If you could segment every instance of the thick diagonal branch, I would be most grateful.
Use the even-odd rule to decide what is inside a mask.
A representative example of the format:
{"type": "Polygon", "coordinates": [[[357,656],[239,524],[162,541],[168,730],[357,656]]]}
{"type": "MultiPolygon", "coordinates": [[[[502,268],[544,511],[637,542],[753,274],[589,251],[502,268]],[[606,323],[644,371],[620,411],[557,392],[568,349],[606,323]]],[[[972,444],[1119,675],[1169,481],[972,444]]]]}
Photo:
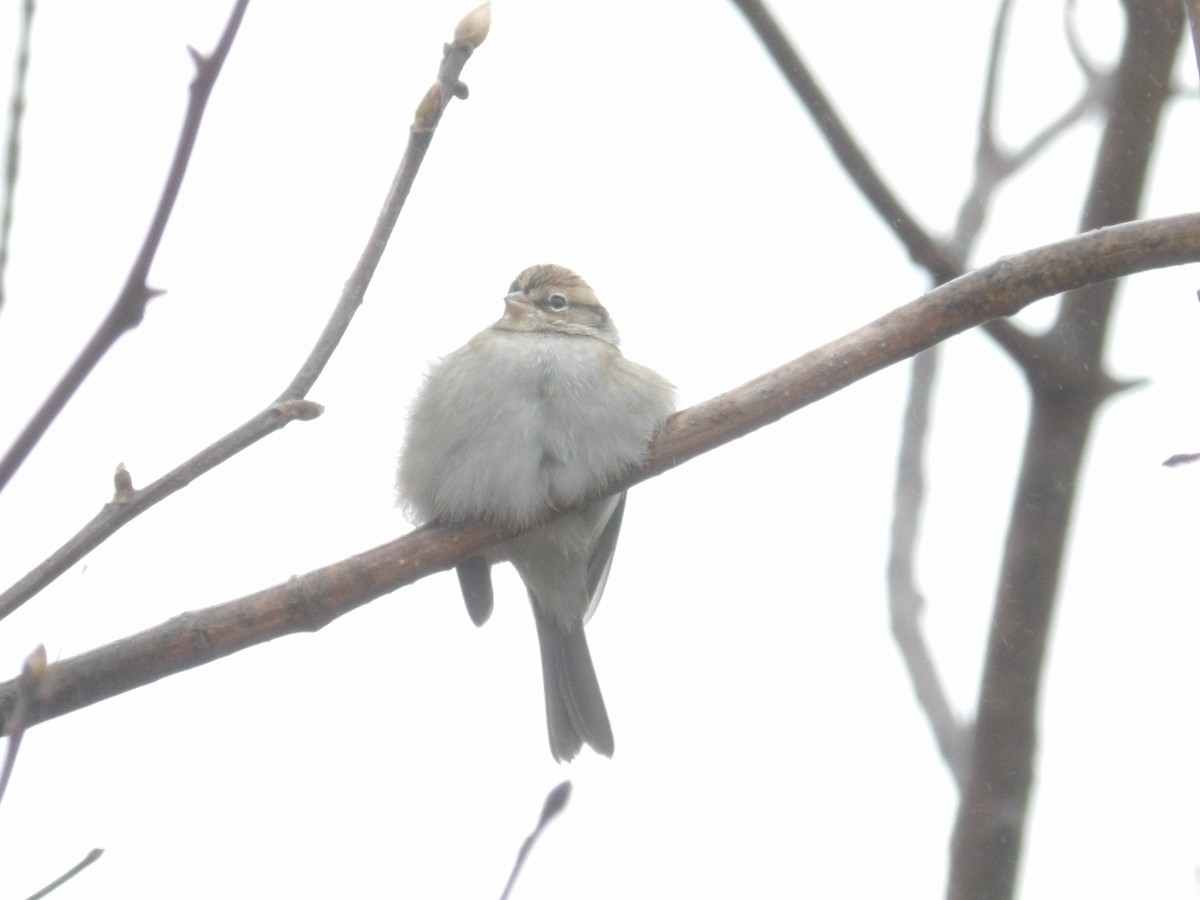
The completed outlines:
{"type": "MultiPolygon", "coordinates": [[[[851,333],[724,394],[675,414],[650,446],[644,466],[608,487],[611,492],[622,490],[778,420],[861,379],[967,329],[994,318],[1013,314],[1031,302],[1072,288],[1154,268],[1200,261],[1200,213],[1105,229],[1004,259],[942,286],[851,333]]],[[[316,630],[353,609],[430,574],[450,568],[512,535],[486,526],[452,529],[427,526],[385,545],[245,597],[182,616],[109,645],[48,666],[41,702],[24,717],[30,725],[286,634],[316,630]]],[[[15,684],[0,684],[0,733],[7,729],[16,700],[15,684]]]]}

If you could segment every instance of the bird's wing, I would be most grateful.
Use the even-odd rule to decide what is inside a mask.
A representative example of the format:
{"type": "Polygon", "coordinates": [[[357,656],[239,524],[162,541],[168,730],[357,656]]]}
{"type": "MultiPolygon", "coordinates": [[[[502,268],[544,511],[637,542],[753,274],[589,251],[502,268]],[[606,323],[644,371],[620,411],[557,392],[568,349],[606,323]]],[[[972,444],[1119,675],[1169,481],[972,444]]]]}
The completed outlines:
{"type": "Polygon", "coordinates": [[[627,494],[623,492],[618,498],[588,561],[587,572],[587,584],[589,603],[584,618],[585,622],[591,617],[601,598],[611,566],[613,557],[623,518],[627,494]]]}

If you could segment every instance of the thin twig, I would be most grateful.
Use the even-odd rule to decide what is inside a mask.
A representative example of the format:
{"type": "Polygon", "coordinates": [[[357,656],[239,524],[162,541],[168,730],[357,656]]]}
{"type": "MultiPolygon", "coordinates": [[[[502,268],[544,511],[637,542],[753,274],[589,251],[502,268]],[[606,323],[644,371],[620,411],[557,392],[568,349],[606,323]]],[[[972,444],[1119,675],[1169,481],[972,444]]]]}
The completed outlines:
{"type": "Polygon", "coordinates": [[[65,374],[0,461],[0,491],[6,485],[88,375],[121,335],[137,326],[141,321],[148,301],[162,292],[148,287],[147,277],[185,175],[208,100],[236,34],[249,0],[238,0],[212,56],[206,57],[189,48],[197,72],[190,86],[189,104],[170,169],[148,232],[122,289],[109,313],[65,374]]]}
{"type": "Polygon", "coordinates": [[[1110,90],[1111,76],[1086,68],[1084,87],[1075,102],[1036,134],[1019,150],[1003,151],[997,138],[999,82],[1002,57],[1013,0],[1005,0],[1000,5],[994,26],[983,101],[979,118],[974,181],[960,209],[954,232],[954,244],[965,257],[965,248],[978,236],[992,198],[1002,182],[1021,170],[1089,113],[1101,107],[1110,90]]]}
{"type": "MultiPolygon", "coordinates": [[[[989,319],[1013,314],[1034,301],[1073,288],[1155,268],[1200,261],[1200,213],[1115,226],[1008,257],[944,285],[853,332],[722,395],[675,414],[649,446],[645,464],[607,487],[605,492],[616,493],[776,421],[886,367],[989,319]]],[[[236,600],[182,615],[143,632],[49,666],[47,697],[32,714],[31,722],[39,722],[287,634],[314,631],[363,604],[434,573],[447,570],[515,534],[484,525],[454,528],[426,526],[384,545],[236,600]]],[[[14,684],[0,684],[0,733],[4,733],[15,702],[14,684]]]]}
{"type": "Polygon", "coordinates": [[[6,294],[5,286],[16,191],[20,162],[21,130],[26,104],[26,82],[30,55],[32,25],[35,9],[35,0],[26,0],[22,5],[20,31],[16,47],[16,57],[13,87],[9,105],[8,134],[5,153],[3,209],[0,213],[0,310],[4,308],[6,294]]]}
{"type": "Polygon", "coordinates": [[[1030,139],[1023,147],[1010,153],[1006,158],[1004,168],[1006,177],[1020,170],[1034,158],[1048,148],[1051,143],[1089,114],[1101,109],[1108,98],[1111,87],[1111,76],[1103,73],[1086,83],[1080,95],[1075,102],[1030,139]]]}
{"type": "MultiPolygon", "coordinates": [[[[932,399],[942,347],[934,346],[916,356],[913,361],[897,459],[888,563],[887,591],[892,633],[917,701],[928,722],[944,761],[960,787],[966,780],[966,746],[969,733],[954,715],[920,620],[926,602],[917,581],[916,564],[922,514],[926,499],[924,469],[925,449],[931,425],[932,399]]],[[[960,207],[952,242],[961,259],[967,260],[981,230],[991,197],[1001,181],[999,171],[1003,155],[995,138],[1001,67],[1012,1],[1001,0],[993,29],[977,131],[974,182],[960,207]]],[[[1008,320],[986,323],[985,328],[999,324],[1013,331],[1018,330],[1008,320]]]]}
{"type": "Polygon", "coordinates": [[[936,382],[938,347],[917,354],[912,363],[910,389],[904,417],[895,484],[888,570],[888,594],[893,635],[912,683],[916,698],[929,723],[942,756],[959,785],[966,781],[967,765],[966,742],[969,733],[955,717],[921,628],[920,618],[925,602],[916,580],[915,565],[917,539],[925,496],[924,460],[933,387],[936,382]]]}
{"type": "Polygon", "coordinates": [[[417,174],[445,105],[451,97],[467,95],[459,77],[468,58],[487,35],[489,7],[486,3],[462,19],[453,42],[446,45],[437,80],[418,105],[406,150],[367,243],[322,333],[285,390],[276,401],[221,438],[142,489],[118,491],[114,499],[54,553],[0,595],[0,619],[5,618],[131,520],[239,452],[295,420],[307,420],[320,416],[323,407],[304,398],[341,340],[363,298],[417,174]]]}
{"type": "Polygon", "coordinates": [[[973,183],[960,207],[954,231],[953,243],[965,257],[965,248],[978,234],[985,219],[989,201],[1002,177],[1004,152],[1000,149],[996,136],[998,103],[1001,67],[1013,0],[1001,0],[993,28],[986,73],[983,99],[978,119],[973,183]]]}
{"type": "Polygon", "coordinates": [[[456,29],[455,39],[444,47],[444,54],[436,80],[418,106],[405,152],[374,228],[331,316],[311,352],[277,402],[283,402],[304,397],[320,375],[346,331],[366,292],[431,142],[440,119],[451,98],[467,98],[467,87],[458,79],[474,50],[486,39],[490,26],[490,3],[485,2],[462,19],[456,29]]]}
{"type": "Polygon", "coordinates": [[[101,858],[104,852],[102,848],[94,848],[78,863],[61,876],[30,896],[25,900],[40,900],[45,897],[101,858]]]}
{"type": "Polygon", "coordinates": [[[885,182],[852,135],[775,19],[760,0],[732,0],[741,11],[790,85],[823,133],[844,170],[907,250],[911,258],[929,273],[935,283],[945,282],[961,274],[964,264],[950,248],[927,233],[885,182]]]}
{"type": "Polygon", "coordinates": [[[1063,27],[1069,50],[1073,59],[1083,75],[1086,81],[1093,81],[1100,76],[1100,69],[1088,56],[1078,28],[1078,20],[1076,15],[1077,7],[1076,0],[1065,0],[1063,7],[1063,27]]]}
{"type": "Polygon", "coordinates": [[[571,781],[564,781],[551,790],[545,799],[542,810],[535,828],[527,837],[520,848],[509,878],[499,900],[507,900],[528,856],[537,840],[550,822],[562,812],[569,800],[572,788],[571,781]]]}
{"type": "Polygon", "coordinates": [[[993,25],[985,79],[984,98],[981,104],[979,119],[977,157],[983,155],[999,155],[999,149],[994,138],[996,126],[1002,63],[1013,4],[1013,0],[1001,0],[997,10],[996,19],[993,25]]]}

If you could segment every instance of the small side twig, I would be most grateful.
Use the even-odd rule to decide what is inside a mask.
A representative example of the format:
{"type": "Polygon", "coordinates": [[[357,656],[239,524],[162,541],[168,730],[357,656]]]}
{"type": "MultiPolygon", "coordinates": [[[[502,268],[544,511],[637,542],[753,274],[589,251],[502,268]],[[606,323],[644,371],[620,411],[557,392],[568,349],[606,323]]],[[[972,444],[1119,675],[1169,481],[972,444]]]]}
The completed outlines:
{"type": "Polygon", "coordinates": [[[109,313],[65,374],[0,461],[0,491],[6,485],[85,379],[122,334],[136,327],[142,319],[147,303],[162,292],[149,287],[147,277],[185,176],[208,100],[239,27],[249,0],[238,0],[214,51],[208,58],[189,47],[197,72],[190,86],[190,97],[187,111],[167,178],[147,234],[123,287],[109,313]]]}
{"type": "MultiPolygon", "coordinates": [[[[1111,76],[1085,66],[1085,83],[1080,95],[1074,103],[1027,141],[1023,147],[1010,151],[1002,149],[997,137],[998,101],[1001,64],[1013,0],[1004,0],[998,9],[990,49],[984,96],[979,118],[974,181],[960,209],[954,232],[954,244],[960,251],[975,239],[985,219],[991,200],[1001,183],[1022,169],[1087,114],[1101,107],[1111,88],[1111,76]]],[[[1068,39],[1073,40],[1072,21],[1068,2],[1067,23],[1068,39]]]]}
{"type": "Polygon", "coordinates": [[[118,491],[118,496],[55,552],[0,595],[0,619],[9,615],[132,519],[248,447],[295,420],[310,420],[322,414],[322,406],[305,398],[341,340],[363,299],[423,160],[443,110],[451,97],[465,97],[466,89],[458,79],[467,60],[486,37],[490,20],[490,4],[485,3],[460,21],[453,43],[446,44],[438,78],[418,106],[406,150],[364,249],[316,343],[280,397],[250,419],[142,489],[118,491]]]}
{"type": "Polygon", "coordinates": [[[520,849],[509,878],[499,900],[507,900],[528,856],[537,840],[550,822],[560,814],[568,803],[572,788],[571,781],[564,781],[551,790],[546,797],[539,819],[533,831],[527,836],[520,849]]]}
{"type": "Polygon", "coordinates": [[[1066,0],[1063,7],[1063,26],[1068,45],[1072,58],[1086,79],[1090,81],[1096,79],[1099,75],[1100,70],[1096,63],[1090,59],[1085,49],[1083,40],[1079,32],[1077,16],[1077,0],[1066,0]]]}

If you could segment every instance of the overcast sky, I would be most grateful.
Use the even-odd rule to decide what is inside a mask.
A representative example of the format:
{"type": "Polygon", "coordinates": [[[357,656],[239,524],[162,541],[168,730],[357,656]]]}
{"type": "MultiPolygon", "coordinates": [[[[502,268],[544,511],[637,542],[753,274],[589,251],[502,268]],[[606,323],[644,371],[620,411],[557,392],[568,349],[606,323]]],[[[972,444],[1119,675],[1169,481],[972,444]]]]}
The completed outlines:
{"type": "MultiPolygon", "coordinates": [[[[892,472],[907,370],[899,366],[634,490],[605,599],[587,631],[616,736],[616,755],[556,766],[547,747],[536,640],[523,589],[510,571],[498,578],[496,615],[479,631],[467,619],[452,575],[428,578],[310,635],[286,638],[40,726],[28,734],[0,816],[5,892],[24,897],[98,846],[106,857],[57,896],[497,896],[548,789],[569,776],[576,793],[529,861],[516,896],[939,896],[957,799],[889,637],[883,578],[892,472]]],[[[626,354],[675,381],[685,406],[711,397],[920,295],[927,281],[854,191],[731,3],[497,1],[491,35],[464,72],[471,99],[451,104],[365,304],[311,397],[327,409],[319,420],[290,425],[135,521],[0,627],[0,674],[8,678],[37,642],[59,659],[384,543],[408,529],[391,490],[406,408],[427,365],[497,319],[512,276],[533,262],[563,263],[588,278],[620,327],[626,354]]],[[[364,243],[446,39],[470,3],[253,2],[220,80],[150,283],[167,291],[94,373],[0,499],[0,583],[16,581],[107,501],[118,461],[144,486],[269,403],[285,386],[315,339],[364,243]]],[[[1197,268],[1143,275],[1126,284],[1111,347],[1114,373],[1151,380],[1106,408],[1091,450],[1049,662],[1041,750],[1021,896],[1194,896],[1200,858],[1196,523],[1200,469],[1162,470],[1168,454],[1200,450],[1197,268]]],[[[0,315],[0,444],[7,445],[107,311],[144,236],[183,114],[191,71],[185,45],[211,50],[230,4],[63,1],[38,8],[6,305],[0,315]]],[[[886,176],[932,231],[947,232],[968,183],[992,4],[778,4],[781,19],[886,176]]],[[[948,344],[929,464],[934,477],[920,569],[932,646],[958,709],[971,709],[1027,401],[1019,374],[985,338],[971,333],[948,344]]],[[[1093,122],[1076,130],[1000,195],[977,262],[1073,234],[1098,132],[1093,122]]],[[[1054,4],[1019,3],[1002,98],[1002,137],[1017,144],[1072,101],[1079,87],[1054,4]]],[[[1195,95],[1170,107],[1145,214],[1195,210],[1195,95]]],[[[1084,39],[1098,60],[1110,59],[1121,40],[1114,3],[1082,2],[1084,39]]],[[[11,60],[16,14],[8,9],[0,49],[11,60]]]]}

